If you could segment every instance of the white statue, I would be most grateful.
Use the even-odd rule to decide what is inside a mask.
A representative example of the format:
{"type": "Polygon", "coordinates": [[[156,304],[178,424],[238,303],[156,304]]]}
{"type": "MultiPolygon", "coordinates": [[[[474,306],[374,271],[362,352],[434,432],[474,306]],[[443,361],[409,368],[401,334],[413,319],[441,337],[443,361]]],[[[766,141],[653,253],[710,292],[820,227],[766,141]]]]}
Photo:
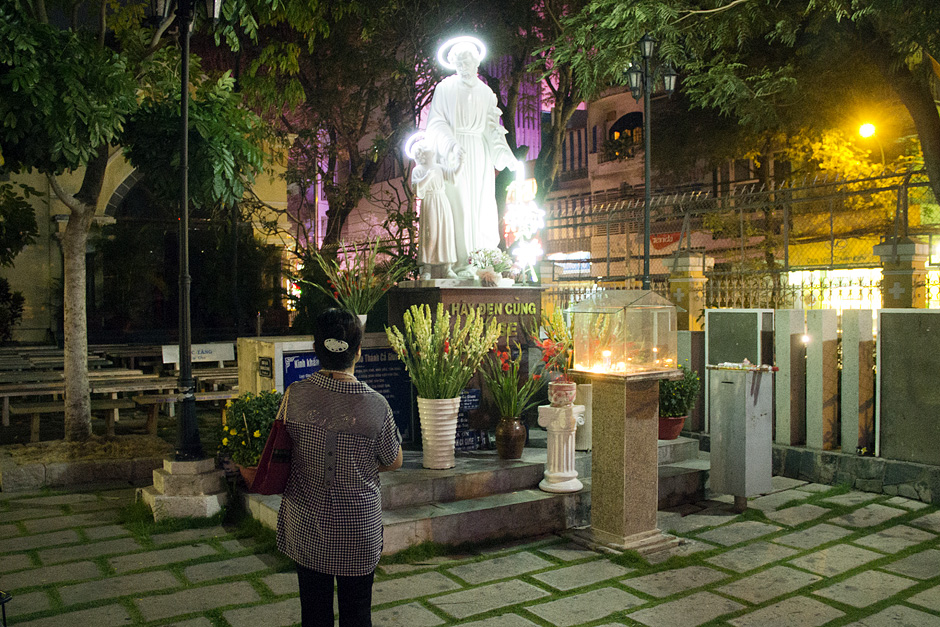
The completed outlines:
{"type": "Polygon", "coordinates": [[[516,168],[518,164],[505,139],[506,130],[499,124],[500,116],[496,95],[478,76],[479,64],[485,53],[482,43],[472,37],[459,37],[442,46],[438,58],[447,68],[456,70],[456,75],[445,78],[436,88],[432,98],[427,125],[427,137],[441,157],[444,165],[455,170],[453,181],[445,183],[445,190],[453,212],[457,261],[455,268],[460,276],[474,276],[467,266],[469,252],[482,248],[497,248],[500,242],[498,213],[495,196],[495,169],[516,168]]]}
{"type": "Polygon", "coordinates": [[[449,169],[445,171],[436,161],[436,155],[433,149],[423,138],[423,134],[417,134],[406,148],[406,153],[418,163],[412,172],[411,181],[418,198],[422,200],[420,214],[418,256],[421,278],[427,280],[434,278],[458,278],[452,268],[457,259],[454,228],[451,206],[444,191],[445,180],[453,181],[453,171],[449,169]]]}

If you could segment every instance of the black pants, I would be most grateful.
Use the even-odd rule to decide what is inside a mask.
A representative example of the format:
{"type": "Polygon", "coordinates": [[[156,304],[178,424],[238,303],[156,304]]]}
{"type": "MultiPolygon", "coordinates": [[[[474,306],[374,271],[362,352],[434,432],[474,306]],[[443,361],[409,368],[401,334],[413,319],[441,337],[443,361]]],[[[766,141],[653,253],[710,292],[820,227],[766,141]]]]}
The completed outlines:
{"type": "MultiPolygon", "coordinates": [[[[334,575],[321,573],[297,564],[302,617],[302,627],[334,627],[333,603],[334,575]]],[[[374,572],[361,576],[336,576],[340,627],[371,627],[371,601],[374,572]]]]}

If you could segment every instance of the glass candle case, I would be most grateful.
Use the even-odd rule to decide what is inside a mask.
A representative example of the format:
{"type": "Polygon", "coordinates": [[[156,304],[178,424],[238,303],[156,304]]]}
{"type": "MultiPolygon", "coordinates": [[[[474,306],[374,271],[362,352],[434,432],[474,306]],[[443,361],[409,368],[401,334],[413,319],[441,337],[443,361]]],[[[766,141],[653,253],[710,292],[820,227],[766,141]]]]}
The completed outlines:
{"type": "Polygon", "coordinates": [[[637,290],[607,290],[595,294],[571,307],[574,356],[574,370],[578,371],[626,376],[677,369],[677,308],[668,300],[651,291],[637,290]]]}

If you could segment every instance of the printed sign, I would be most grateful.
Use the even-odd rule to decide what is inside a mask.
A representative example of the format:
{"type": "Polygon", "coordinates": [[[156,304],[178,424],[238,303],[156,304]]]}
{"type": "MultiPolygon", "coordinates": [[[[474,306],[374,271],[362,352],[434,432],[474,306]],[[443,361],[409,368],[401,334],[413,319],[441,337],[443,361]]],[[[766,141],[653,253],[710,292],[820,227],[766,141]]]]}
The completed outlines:
{"type": "MultiPolygon", "coordinates": [[[[231,361],[235,360],[234,347],[233,343],[217,343],[213,344],[195,344],[191,345],[191,361],[196,362],[212,362],[231,361]]],[[[179,345],[163,345],[162,350],[163,364],[175,364],[179,363],[179,345]]]]}
{"type": "Polygon", "coordinates": [[[485,444],[486,432],[479,430],[471,429],[469,425],[469,413],[479,408],[483,392],[479,389],[467,388],[461,394],[461,401],[458,416],[455,450],[460,451],[478,450],[485,444]]]}
{"type": "Polygon", "coordinates": [[[259,377],[273,379],[273,359],[270,357],[259,357],[259,377]]]}
{"type": "MultiPolygon", "coordinates": [[[[355,371],[356,377],[384,396],[389,403],[404,441],[411,441],[414,436],[412,428],[412,386],[404,367],[404,363],[399,360],[393,349],[387,348],[362,348],[362,360],[357,365],[355,371]]],[[[283,379],[285,389],[292,383],[308,377],[321,369],[319,359],[313,351],[283,354],[283,379]]]]}

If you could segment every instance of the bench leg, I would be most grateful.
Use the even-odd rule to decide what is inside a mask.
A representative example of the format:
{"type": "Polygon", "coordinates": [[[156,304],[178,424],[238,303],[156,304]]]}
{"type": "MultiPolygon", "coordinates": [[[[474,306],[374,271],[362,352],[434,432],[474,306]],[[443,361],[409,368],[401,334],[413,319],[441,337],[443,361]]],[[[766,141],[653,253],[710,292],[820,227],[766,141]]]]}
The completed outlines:
{"type": "Polygon", "coordinates": [[[9,396],[4,396],[2,403],[2,426],[6,427],[10,425],[9,410],[9,396]]]}
{"type": "MultiPolygon", "coordinates": [[[[106,432],[108,436],[115,436],[115,414],[111,412],[107,412],[105,417],[106,425],[106,432]]],[[[117,412],[116,408],[113,412],[117,412]]]]}
{"type": "Polygon", "coordinates": [[[157,435],[157,424],[160,405],[158,404],[151,404],[148,409],[148,416],[146,426],[146,430],[149,435],[157,435]]]}
{"type": "Polygon", "coordinates": [[[40,413],[35,413],[31,415],[31,429],[30,442],[40,442],[40,413]]]}
{"type": "MultiPolygon", "coordinates": [[[[111,428],[113,432],[113,424],[115,422],[119,422],[120,418],[119,413],[119,409],[115,407],[112,411],[111,418],[112,424],[111,428]]],[[[118,392],[111,392],[111,399],[118,399],[118,392]]],[[[115,435],[111,432],[109,432],[109,435],[115,435]]]]}

